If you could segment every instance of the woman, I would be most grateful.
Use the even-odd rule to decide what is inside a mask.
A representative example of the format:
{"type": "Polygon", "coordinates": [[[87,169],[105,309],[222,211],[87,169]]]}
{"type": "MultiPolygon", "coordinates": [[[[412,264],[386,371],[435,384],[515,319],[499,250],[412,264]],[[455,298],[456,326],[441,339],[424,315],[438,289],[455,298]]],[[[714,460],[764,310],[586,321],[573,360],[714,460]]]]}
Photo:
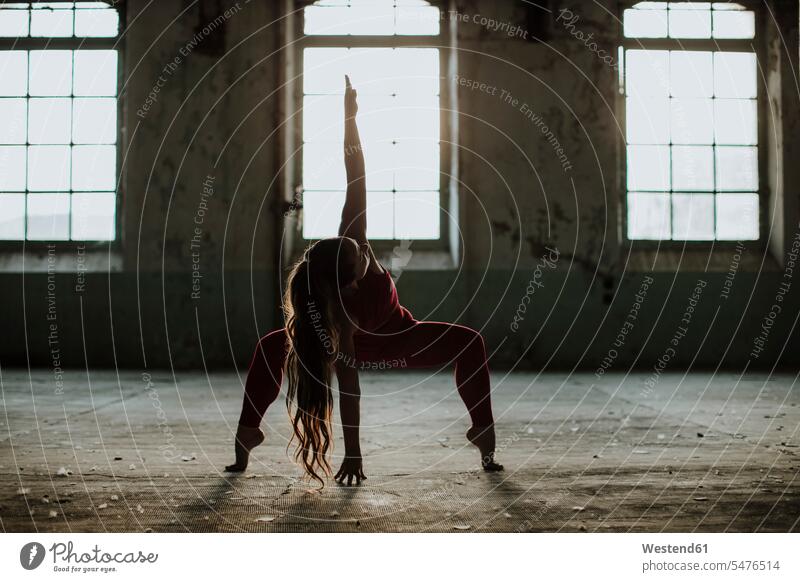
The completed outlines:
{"type": "Polygon", "coordinates": [[[490,380],[484,345],[479,333],[467,327],[449,323],[417,321],[407,309],[400,305],[392,277],[377,261],[367,239],[365,165],[355,117],[357,110],[356,93],[346,75],[344,151],[348,185],[338,237],[323,239],[309,246],[289,275],[284,300],[287,327],[272,332],[261,338],[255,351],[246,380],[244,401],[235,441],[235,463],[226,467],[227,471],[245,471],[250,451],[265,439],[259,427],[267,407],[278,397],[285,367],[288,375],[287,407],[294,404],[293,431],[299,442],[295,457],[312,478],[324,484],[320,473],[330,475],[331,471],[326,456],[333,438],[330,425],[333,403],[331,376],[335,369],[340,393],[340,410],[345,446],[344,460],[335,478],[339,483],[365,480],[359,440],[359,405],[360,393],[358,368],[368,362],[401,362],[404,367],[434,367],[454,363],[458,392],[468,409],[473,424],[465,436],[480,450],[484,471],[498,471],[504,468],[494,461],[495,436],[490,397],[490,380]]]}

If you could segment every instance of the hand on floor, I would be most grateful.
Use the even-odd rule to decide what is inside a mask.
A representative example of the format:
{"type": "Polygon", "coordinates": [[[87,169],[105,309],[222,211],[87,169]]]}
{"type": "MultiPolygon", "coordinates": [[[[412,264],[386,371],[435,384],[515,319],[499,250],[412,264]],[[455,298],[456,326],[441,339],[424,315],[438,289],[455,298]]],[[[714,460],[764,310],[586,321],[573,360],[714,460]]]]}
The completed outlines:
{"type": "Polygon", "coordinates": [[[362,458],[359,456],[345,456],[341,466],[334,478],[339,484],[344,484],[344,479],[347,478],[347,484],[348,486],[352,485],[353,477],[356,477],[356,485],[359,485],[361,481],[367,479],[363,472],[362,463],[362,458]]]}

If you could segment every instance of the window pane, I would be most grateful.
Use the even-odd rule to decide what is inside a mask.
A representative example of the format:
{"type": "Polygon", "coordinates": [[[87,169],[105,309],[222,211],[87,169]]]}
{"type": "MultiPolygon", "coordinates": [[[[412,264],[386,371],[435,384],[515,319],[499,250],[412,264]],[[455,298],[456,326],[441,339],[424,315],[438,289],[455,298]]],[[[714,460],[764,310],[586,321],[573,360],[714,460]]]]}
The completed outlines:
{"type": "Polygon", "coordinates": [[[70,147],[65,145],[43,145],[41,146],[29,146],[28,151],[28,189],[32,191],[69,191],[70,155],[70,147]]]}
{"type": "Polygon", "coordinates": [[[36,96],[70,96],[72,77],[72,52],[68,50],[36,50],[30,52],[30,94],[36,96]]]}
{"type": "Polygon", "coordinates": [[[10,9],[4,6],[0,6],[0,37],[21,37],[28,36],[28,26],[29,24],[28,11],[23,9],[10,9]]]}
{"type": "Polygon", "coordinates": [[[753,11],[744,11],[714,10],[713,15],[713,36],[716,38],[754,38],[755,30],[755,20],[753,11]]]}
{"type": "Polygon", "coordinates": [[[344,75],[348,74],[360,96],[373,95],[388,96],[401,93],[439,94],[439,66],[438,49],[396,48],[309,48],[304,50],[304,94],[344,94],[344,75]]]}
{"type": "Polygon", "coordinates": [[[117,99],[101,98],[75,98],[74,102],[72,135],[73,142],[79,144],[111,144],[116,142],[117,128],[117,99]]]}
{"type": "Polygon", "coordinates": [[[304,34],[309,35],[326,35],[347,34],[348,28],[348,18],[349,12],[347,7],[332,7],[310,6],[305,8],[304,13],[304,34]]]}
{"type": "Polygon", "coordinates": [[[118,35],[119,19],[117,10],[109,6],[115,2],[34,2],[31,8],[29,3],[3,2],[0,5],[0,37],[18,37],[61,38],[74,36],[83,37],[112,37],[118,35]],[[73,4],[78,9],[73,11],[73,4]]]}
{"type": "Polygon", "coordinates": [[[392,51],[393,55],[392,68],[388,75],[391,92],[395,94],[406,93],[412,93],[430,95],[439,95],[440,85],[439,50],[434,48],[400,48],[392,51]]]}
{"type": "Polygon", "coordinates": [[[383,5],[374,6],[368,5],[358,5],[358,7],[310,6],[304,9],[305,20],[304,25],[304,32],[308,35],[391,35],[394,31],[394,10],[391,2],[383,5]]]}
{"type": "Polygon", "coordinates": [[[0,96],[24,96],[27,94],[28,82],[28,57],[26,51],[21,51],[0,51],[0,96]]]}
{"type": "Polygon", "coordinates": [[[756,84],[757,80],[756,59],[754,53],[715,52],[714,57],[714,84],[715,96],[722,97],[755,98],[757,88],[756,84]]]}
{"type": "Polygon", "coordinates": [[[652,10],[626,9],[623,14],[624,34],[627,37],[658,38],[662,38],[667,36],[667,10],[652,10]]]}
{"type": "Polygon", "coordinates": [[[430,6],[428,2],[399,0],[395,2],[388,0],[371,0],[350,2],[327,0],[320,0],[304,10],[305,34],[329,35],[334,34],[371,35],[434,35],[439,33],[439,23],[440,17],[438,8],[430,6]]]}
{"type": "Polygon", "coordinates": [[[363,121],[359,127],[363,139],[370,141],[390,141],[401,138],[411,138],[419,140],[438,141],[440,121],[439,116],[439,101],[437,96],[424,97],[426,96],[403,95],[394,97],[373,96],[359,99],[359,118],[363,121]]]}
{"type": "Polygon", "coordinates": [[[113,9],[94,9],[84,10],[78,9],[75,13],[75,35],[81,37],[113,37],[117,35],[118,31],[119,19],[117,11],[113,9]]]}
{"type": "Polygon", "coordinates": [[[661,144],[669,144],[669,118],[666,114],[669,106],[667,97],[658,98],[630,97],[626,101],[626,134],[628,143],[661,144]]]}
{"type": "MultiPolygon", "coordinates": [[[[439,152],[440,114],[439,92],[440,78],[438,48],[357,47],[353,48],[316,47],[304,49],[303,152],[303,184],[309,200],[314,198],[313,189],[329,192],[346,186],[340,143],[343,139],[342,100],[345,73],[349,75],[359,95],[359,120],[367,171],[368,207],[368,235],[373,238],[390,239],[395,236],[395,222],[402,219],[398,217],[395,191],[401,189],[431,192],[439,187],[439,152]],[[332,144],[336,155],[332,157],[327,144],[332,144]]],[[[305,33],[334,34],[424,34],[439,31],[439,9],[417,0],[367,1],[324,0],[306,9],[305,33]]],[[[312,226],[323,207],[313,201],[305,206],[304,236],[318,236],[322,231],[312,226]]],[[[336,213],[336,224],[328,228],[329,232],[337,230],[341,203],[336,213]]]]}
{"type": "Polygon", "coordinates": [[[71,214],[72,224],[72,232],[71,236],[73,240],[113,240],[115,235],[115,217],[116,197],[114,193],[76,193],[72,195],[72,210],[71,214]]]}
{"type": "MultiPolygon", "coordinates": [[[[754,52],[735,52],[708,47],[708,50],[625,50],[626,130],[628,206],[628,237],[639,238],[685,240],[758,240],[759,184],[758,151],[758,64],[754,52]],[[657,232],[661,223],[667,223],[667,228],[657,232]]],[[[670,38],[723,39],[750,39],[755,37],[755,13],[740,3],[680,2],[639,2],[623,13],[626,37],[661,38],[665,31],[670,38]]]]}
{"type": "Polygon", "coordinates": [[[670,120],[672,135],[672,142],[680,144],[712,144],[714,136],[714,112],[711,99],[683,98],[673,98],[670,103],[670,120]]]}
{"type": "Polygon", "coordinates": [[[26,150],[25,146],[0,146],[0,190],[7,191],[24,191],[26,184],[25,167],[26,169],[26,150]]]}
{"type": "Polygon", "coordinates": [[[117,131],[117,50],[75,50],[49,49],[45,38],[79,36],[113,37],[118,33],[119,15],[105,2],[40,2],[32,4],[5,2],[0,7],[0,36],[28,35],[42,38],[41,49],[25,51],[0,51],[0,134],[0,144],[21,144],[0,146],[0,239],[67,240],[73,227],[73,240],[112,240],[115,234],[116,145],[74,146],[70,144],[115,144],[117,131]],[[111,98],[105,99],[71,99],[73,95],[111,98]],[[69,192],[78,189],[103,191],[94,194],[69,192]]]}
{"type": "Polygon", "coordinates": [[[303,144],[302,170],[303,174],[303,188],[307,190],[329,190],[344,189],[347,185],[342,148],[342,143],[329,141],[321,142],[307,142],[303,144]]]}
{"type": "Polygon", "coordinates": [[[756,101],[752,99],[715,99],[715,141],[720,144],[732,144],[753,145],[757,143],[757,132],[756,101]]]}
{"type": "Polygon", "coordinates": [[[359,97],[370,95],[392,95],[396,90],[398,84],[395,78],[396,73],[394,72],[396,55],[397,51],[390,48],[351,48],[348,52],[346,64],[348,73],[355,88],[358,92],[359,97]]]}
{"type": "Polygon", "coordinates": [[[439,230],[440,211],[439,198],[439,192],[395,192],[395,231],[394,238],[403,239],[438,239],[440,235],[439,230]]]}
{"type": "Polygon", "coordinates": [[[711,12],[704,10],[693,10],[677,9],[671,8],[669,11],[669,36],[673,38],[710,38],[711,34],[711,12]]]}
{"type": "Polygon", "coordinates": [[[670,87],[672,95],[682,97],[712,97],[712,53],[708,51],[670,51],[670,87]]]}
{"type": "Polygon", "coordinates": [[[2,212],[0,212],[0,240],[20,240],[24,239],[25,219],[25,194],[0,194],[0,208],[2,208],[2,212]]]}
{"type": "Polygon", "coordinates": [[[27,199],[27,239],[32,240],[67,240],[69,236],[69,211],[70,202],[68,194],[52,193],[45,194],[28,194],[27,199]]]}
{"type": "Polygon", "coordinates": [[[759,235],[759,200],[757,194],[736,193],[738,194],[717,194],[716,199],[717,225],[717,238],[723,240],[757,240],[759,235]]]}
{"type": "Polygon", "coordinates": [[[397,137],[397,132],[400,125],[397,121],[397,117],[402,114],[401,109],[402,105],[398,98],[386,96],[373,96],[363,97],[359,96],[359,129],[363,140],[371,142],[378,141],[390,141],[397,137]]]}
{"type": "Polygon", "coordinates": [[[627,197],[628,203],[628,239],[670,239],[670,215],[669,194],[659,194],[635,192],[629,192],[627,197]]]}
{"type": "Polygon", "coordinates": [[[395,151],[394,188],[398,190],[438,190],[440,177],[439,148],[438,143],[411,141],[401,141],[394,146],[395,151]]]}
{"type": "Polygon", "coordinates": [[[349,74],[348,57],[349,49],[345,48],[308,48],[303,51],[303,93],[322,94],[339,94],[343,95],[345,82],[343,77],[345,73],[349,74]]]}
{"type": "Polygon", "coordinates": [[[379,95],[392,95],[403,89],[408,90],[408,85],[397,80],[398,72],[395,70],[402,61],[412,60],[412,66],[421,62],[419,55],[415,56],[412,49],[368,48],[350,48],[349,67],[352,72],[351,79],[362,87],[365,93],[379,95]]]}
{"type": "Polygon", "coordinates": [[[669,159],[669,146],[642,145],[638,146],[627,146],[627,182],[629,190],[669,190],[670,186],[669,159]]]}
{"type": "Polygon", "coordinates": [[[669,51],[628,50],[625,54],[626,76],[626,91],[629,95],[644,96],[667,96],[669,87],[669,51]]]}
{"type": "Polygon", "coordinates": [[[32,98],[29,102],[28,134],[30,144],[70,144],[71,114],[71,98],[32,98]]]}
{"type": "Polygon", "coordinates": [[[0,129],[0,144],[24,144],[26,141],[26,133],[27,111],[26,99],[4,98],[0,100],[0,129]]]}
{"type": "Polygon", "coordinates": [[[63,5],[55,9],[51,8],[39,8],[40,5],[34,4],[34,8],[31,12],[30,29],[31,36],[36,37],[68,37],[73,35],[73,11],[65,8],[69,5],[63,5]]]}
{"type": "Polygon", "coordinates": [[[368,205],[367,210],[367,237],[371,239],[390,239],[394,238],[393,218],[394,216],[394,194],[391,192],[382,192],[368,191],[367,200],[368,205]]]}
{"type": "Polygon", "coordinates": [[[117,50],[76,50],[75,55],[74,95],[79,96],[116,96],[117,88],[117,50]]]}
{"type": "Polygon", "coordinates": [[[439,9],[432,6],[398,6],[396,10],[396,34],[401,35],[438,35],[440,31],[439,25],[440,16],[439,9]]]}
{"type": "Polygon", "coordinates": [[[756,191],[758,187],[757,149],[752,147],[718,146],[716,150],[716,174],[717,190],[734,191],[756,191]]]}
{"type": "Polygon", "coordinates": [[[303,191],[303,237],[307,239],[318,239],[337,235],[342,210],[346,194],[342,191],[303,191]]]}
{"type": "MultiPolygon", "coordinates": [[[[341,144],[344,136],[343,119],[344,113],[342,96],[333,95],[329,96],[304,96],[303,101],[303,141],[332,141],[341,144]]],[[[362,99],[359,98],[359,118],[363,119],[362,99]]],[[[362,129],[363,122],[358,128],[362,129]]]]}
{"type": "Polygon", "coordinates": [[[693,191],[693,190],[710,191],[714,190],[713,159],[713,146],[674,146],[672,150],[672,173],[673,181],[672,185],[674,190],[693,191]]]}
{"type": "Polygon", "coordinates": [[[72,160],[72,189],[80,191],[105,191],[116,190],[116,148],[112,146],[74,146],[72,160]]]}
{"type": "Polygon", "coordinates": [[[398,158],[398,147],[389,141],[371,142],[365,144],[366,182],[369,192],[381,190],[391,190],[394,186],[394,173],[395,169],[401,162],[398,158]]]}
{"type": "Polygon", "coordinates": [[[714,240],[714,194],[672,194],[673,211],[673,238],[680,240],[714,240]]]}
{"type": "Polygon", "coordinates": [[[439,114],[439,96],[409,95],[399,95],[386,104],[388,110],[376,111],[373,122],[388,129],[388,137],[392,139],[411,139],[435,142],[439,140],[440,121],[439,114]]]}

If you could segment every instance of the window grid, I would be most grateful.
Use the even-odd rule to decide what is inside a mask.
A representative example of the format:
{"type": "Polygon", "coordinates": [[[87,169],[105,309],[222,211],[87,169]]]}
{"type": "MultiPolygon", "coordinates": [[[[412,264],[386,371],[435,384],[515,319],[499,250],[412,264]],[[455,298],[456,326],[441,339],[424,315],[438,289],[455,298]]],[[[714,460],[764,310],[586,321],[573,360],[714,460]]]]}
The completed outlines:
{"type": "MultiPolygon", "coordinates": [[[[359,128],[367,162],[367,174],[370,238],[392,240],[411,238],[436,241],[441,239],[441,205],[440,170],[441,164],[440,107],[438,7],[417,4],[421,9],[436,10],[436,32],[429,28],[419,34],[431,36],[418,44],[414,36],[388,29],[377,33],[359,21],[357,32],[342,29],[342,19],[337,35],[319,31],[310,35],[307,21],[303,21],[302,29],[307,33],[300,49],[303,88],[299,93],[302,105],[301,168],[304,198],[303,238],[316,238],[329,235],[334,219],[338,226],[338,214],[327,217],[324,234],[320,229],[314,230],[312,221],[325,213],[325,202],[329,213],[340,207],[345,195],[346,179],[337,166],[331,171],[320,167],[320,151],[329,151],[323,159],[337,158],[342,149],[340,136],[331,140],[331,132],[318,125],[312,125],[314,100],[330,96],[337,104],[343,97],[343,78],[332,90],[309,87],[307,82],[316,72],[306,66],[309,54],[317,56],[327,51],[332,55],[326,67],[337,68],[336,60],[347,61],[349,52],[388,51],[399,60],[403,51],[409,59],[413,50],[430,52],[421,62],[425,65],[435,64],[435,89],[409,97],[395,91],[382,93],[374,87],[386,84],[386,79],[361,76],[350,72],[355,87],[359,92],[359,128]],[[427,110],[436,114],[433,120],[431,156],[435,156],[435,177],[425,184],[398,186],[398,174],[404,166],[412,166],[400,152],[413,149],[414,137],[400,135],[376,137],[371,135],[372,125],[363,121],[368,118],[389,125],[394,117],[410,114],[424,117],[427,110]],[[381,162],[390,157],[386,152],[395,152],[393,165],[381,168],[381,162]],[[380,207],[385,204],[391,205],[389,221],[380,207]],[[324,135],[309,134],[311,128],[324,135]],[[387,101],[383,106],[377,105],[383,97],[387,101]],[[419,230],[426,217],[427,226],[419,230]],[[425,206],[434,208],[426,214],[425,206]],[[377,40],[374,36],[384,36],[383,40],[377,40]],[[418,215],[411,212],[412,204],[418,215]],[[428,95],[427,103],[421,95],[428,95]]],[[[401,1],[384,3],[395,10],[395,26],[398,7],[412,4],[401,1]]],[[[349,3],[332,0],[323,4],[345,6],[349,3]]],[[[431,80],[420,74],[419,82],[431,84],[431,80]]],[[[427,146],[424,138],[418,138],[416,142],[427,146]]],[[[321,7],[321,2],[305,10],[321,7]]],[[[346,10],[356,10],[353,5],[346,10]]]]}
{"type": "Polygon", "coordinates": [[[25,38],[112,38],[118,36],[119,12],[106,2],[88,2],[54,1],[52,2],[2,2],[0,18],[0,37],[25,38]],[[58,24],[63,26],[64,22],[58,23],[51,23],[48,30],[46,21],[41,23],[41,17],[61,15],[69,13],[69,32],[59,29],[58,24]],[[26,17],[22,19],[14,17],[24,12],[26,17]],[[44,26],[44,31],[33,30],[44,26]],[[24,22],[24,26],[19,26],[20,22],[24,22]],[[77,30],[80,24],[80,32],[77,30]]]}
{"type": "MultiPolygon", "coordinates": [[[[355,53],[355,57],[347,57],[352,49],[307,48],[304,53],[304,62],[326,63],[326,67],[337,69],[337,61],[356,64],[360,58],[375,62],[387,57],[397,63],[404,61],[414,69],[430,71],[435,83],[424,77],[430,86],[420,93],[385,88],[387,79],[376,78],[362,85],[359,94],[360,131],[368,166],[367,173],[370,239],[438,238],[439,192],[439,130],[438,49],[408,49],[402,48],[355,53]],[[419,214],[409,223],[410,205],[419,206],[419,214]],[[392,128],[375,131],[378,124],[392,128]]],[[[316,110],[337,111],[343,96],[337,91],[339,83],[321,83],[313,70],[306,68],[303,101],[304,120],[303,153],[303,182],[309,219],[314,220],[325,213],[323,208],[328,197],[332,206],[343,204],[346,181],[341,153],[342,127],[339,122],[341,112],[319,115],[316,110]]],[[[324,229],[316,228],[308,220],[304,225],[304,234],[312,238],[335,234],[334,216],[329,216],[324,229]]]]}
{"type": "MultiPolygon", "coordinates": [[[[732,190],[722,188],[717,182],[718,148],[757,148],[757,139],[750,143],[735,144],[728,142],[717,142],[716,121],[717,101],[743,101],[757,103],[757,98],[720,97],[714,94],[707,98],[697,97],[683,97],[670,94],[667,98],[667,111],[668,139],[666,143],[654,141],[637,141],[633,143],[629,142],[629,147],[646,146],[666,146],[669,166],[668,171],[670,185],[669,189],[651,188],[636,188],[632,191],[646,193],[668,193],[670,197],[670,229],[672,236],[676,240],[684,240],[675,235],[674,204],[671,203],[674,194],[683,195],[710,196],[716,198],[717,193],[734,195],[732,190]],[[702,99],[711,101],[710,112],[712,117],[711,128],[711,138],[706,141],[675,141],[675,129],[673,115],[673,103],[676,99],[681,100],[702,99]],[[710,188],[701,187],[693,188],[675,188],[675,157],[674,153],[676,148],[711,148],[711,170],[710,174],[711,182],[710,188]]],[[[717,203],[712,204],[713,217],[712,232],[717,233],[717,203]]],[[[748,193],[757,194],[757,183],[755,188],[751,190],[742,188],[742,194],[748,193]]],[[[715,58],[711,57],[712,75],[716,66],[715,58]]],[[[628,100],[635,100],[636,96],[625,95],[628,100]]]]}
{"type": "MultiPolygon", "coordinates": [[[[626,120],[627,186],[626,238],[630,240],[673,240],[687,242],[703,241],[752,240],[759,238],[759,139],[760,127],[757,78],[757,56],[752,39],[755,34],[742,27],[743,34],[738,38],[728,30],[720,40],[711,40],[711,28],[704,38],[666,38],[673,30],[665,28],[657,34],[641,37],[631,34],[627,23],[623,22],[626,38],[622,50],[624,54],[621,87],[626,120]],[[661,52],[666,53],[666,96],[657,98],[667,104],[664,110],[667,140],[643,140],[640,136],[632,137],[632,128],[642,133],[632,117],[631,104],[646,111],[641,102],[657,100],[654,95],[643,95],[631,90],[632,79],[630,73],[631,52],[652,55],[661,52]],[[711,86],[710,94],[686,95],[676,94],[672,76],[673,54],[687,55],[687,50],[707,54],[711,70],[707,81],[711,86]],[[754,90],[751,95],[720,94],[717,88],[719,56],[736,53],[751,54],[754,62],[753,73],[754,90]],[[666,148],[667,186],[632,184],[632,175],[638,173],[631,166],[631,153],[648,145],[654,148],[666,148]],[[651,230],[649,234],[635,229],[633,213],[639,212],[637,197],[650,196],[654,201],[659,193],[666,196],[668,207],[668,234],[663,230],[651,230]],[[682,173],[675,153],[710,152],[710,184],[693,187],[675,182],[682,173]],[[710,139],[696,139],[688,130],[681,139],[677,139],[680,128],[676,127],[675,112],[688,103],[706,107],[710,114],[710,139]],[[726,170],[719,162],[734,154],[737,147],[742,149],[737,153],[750,158],[752,165],[751,184],[732,188],[729,181],[720,183],[726,170]],[[710,230],[703,236],[692,234],[690,221],[682,225],[676,214],[677,202],[689,202],[689,219],[699,203],[707,204],[710,197],[710,230]],[[722,114],[738,109],[742,126],[748,117],[743,111],[753,112],[752,136],[738,141],[734,132],[721,139],[722,114]],[[725,211],[725,216],[730,217],[731,209],[737,205],[752,213],[749,228],[744,228],[732,236],[730,220],[721,218],[720,208],[732,204],[725,211]]],[[[648,3],[665,14],[672,9],[686,10],[690,3],[648,3]]],[[[710,24],[718,3],[692,3],[708,12],[710,24]]],[[[737,6],[755,22],[754,13],[745,6],[737,6]]],[[[637,9],[633,8],[623,11],[626,16],[637,9]]],[[[655,136],[656,131],[650,127],[650,135],[655,136]]],[[[726,12],[734,5],[725,5],[726,12]]],[[[652,221],[645,224],[652,229],[652,221]]],[[[739,137],[749,132],[742,130],[739,137]]],[[[685,110],[682,114],[686,124],[685,110]]]]}
{"type": "Polygon", "coordinates": [[[742,3],[734,2],[640,2],[623,11],[623,28],[625,36],[631,38],[718,39],[732,39],[753,38],[755,34],[755,11],[748,9],[746,0],[742,3]],[[683,18],[682,23],[678,18],[678,14],[683,18]]]}
{"type": "Polygon", "coordinates": [[[117,205],[118,80],[119,54],[116,45],[120,14],[107,4],[95,2],[63,3],[45,3],[32,7],[27,3],[8,4],[0,7],[0,73],[0,104],[5,112],[13,108],[23,115],[14,117],[10,130],[3,132],[0,144],[4,155],[0,157],[0,192],[6,212],[0,221],[0,241],[110,241],[116,239],[117,205]],[[55,36],[33,36],[33,12],[42,10],[70,12],[69,37],[62,28],[55,36]],[[8,70],[13,59],[24,58],[24,91],[10,86],[8,70]],[[88,37],[76,37],[76,15],[90,11],[95,15],[104,14],[94,29],[82,28],[88,37]],[[70,67],[68,89],[64,91],[66,72],[58,82],[51,78],[61,59],[70,67]],[[36,167],[48,155],[61,154],[63,165],[56,171],[53,165],[36,167]],[[15,17],[9,20],[17,27],[9,27],[8,11],[27,12],[25,26],[18,26],[22,19],[15,17]],[[39,74],[50,83],[49,90],[34,87],[38,65],[39,74]],[[14,151],[23,161],[21,170],[8,167],[13,163],[14,151]],[[15,214],[21,198],[21,214],[15,214]]]}

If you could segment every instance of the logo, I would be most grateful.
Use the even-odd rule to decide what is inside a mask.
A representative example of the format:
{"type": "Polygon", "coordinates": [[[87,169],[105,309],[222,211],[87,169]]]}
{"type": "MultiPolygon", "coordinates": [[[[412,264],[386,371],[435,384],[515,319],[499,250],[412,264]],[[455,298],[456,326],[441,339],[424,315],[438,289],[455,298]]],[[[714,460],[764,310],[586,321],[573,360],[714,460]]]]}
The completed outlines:
{"type": "Polygon", "coordinates": [[[45,549],[42,544],[35,542],[30,542],[23,546],[20,552],[20,562],[23,568],[27,570],[33,570],[40,566],[45,557],[45,549]]]}

